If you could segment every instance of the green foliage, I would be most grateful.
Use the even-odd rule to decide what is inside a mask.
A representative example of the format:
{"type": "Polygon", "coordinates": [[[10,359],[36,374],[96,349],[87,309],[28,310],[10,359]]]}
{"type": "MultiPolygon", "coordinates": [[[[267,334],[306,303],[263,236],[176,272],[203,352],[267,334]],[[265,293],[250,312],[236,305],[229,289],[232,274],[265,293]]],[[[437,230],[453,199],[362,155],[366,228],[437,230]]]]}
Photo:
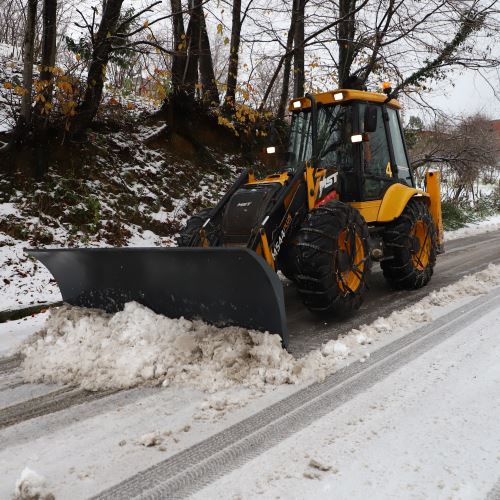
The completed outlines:
{"type": "Polygon", "coordinates": [[[70,220],[75,230],[76,229],[85,229],[89,234],[94,234],[99,230],[100,214],[100,210],[101,206],[99,200],[93,196],[89,196],[80,203],[74,206],[69,209],[70,220]]]}
{"type": "Polygon", "coordinates": [[[69,51],[80,57],[85,62],[90,62],[92,55],[92,47],[91,42],[89,38],[81,38],[77,41],[73,40],[71,37],[67,36],[65,38],[66,45],[69,51]]]}
{"type": "Polygon", "coordinates": [[[493,215],[499,212],[500,205],[499,204],[499,200],[495,199],[494,192],[493,194],[479,198],[475,204],[473,210],[473,217],[477,220],[481,220],[493,215]]]}
{"type": "MultiPolygon", "coordinates": [[[[129,22],[124,22],[133,17],[136,10],[132,7],[120,14],[118,25],[119,27],[123,22],[123,27],[120,33],[113,38],[113,46],[118,47],[111,52],[110,61],[123,69],[129,69],[133,63],[133,57],[135,53],[131,50],[124,48],[119,48],[125,46],[128,42],[128,34],[135,30],[139,27],[140,23],[135,19],[129,22]]],[[[86,63],[90,63],[93,51],[92,42],[89,36],[85,37],[81,37],[77,42],[70,37],[66,35],[65,40],[68,50],[78,56],[86,63]]],[[[97,24],[94,29],[96,33],[99,27],[97,24]]]]}
{"type": "Polygon", "coordinates": [[[448,201],[442,202],[443,225],[445,230],[454,230],[464,227],[466,224],[480,221],[495,214],[500,213],[500,196],[494,192],[490,195],[479,198],[473,206],[466,203],[459,204],[448,201]]]}
{"type": "Polygon", "coordinates": [[[500,213],[500,184],[498,184],[492,194],[493,204],[497,213],[500,213]]]}
{"type": "Polygon", "coordinates": [[[469,207],[469,211],[462,207],[456,204],[454,204],[448,201],[442,202],[442,207],[443,225],[445,230],[455,230],[463,227],[467,224],[476,220],[471,212],[469,207]]]}
{"type": "Polygon", "coordinates": [[[407,126],[405,126],[403,130],[407,147],[411,150],[416,145],[420,132],[423,130],[424,126],[423,122],[420,117],[411,115],[407,126]]]}

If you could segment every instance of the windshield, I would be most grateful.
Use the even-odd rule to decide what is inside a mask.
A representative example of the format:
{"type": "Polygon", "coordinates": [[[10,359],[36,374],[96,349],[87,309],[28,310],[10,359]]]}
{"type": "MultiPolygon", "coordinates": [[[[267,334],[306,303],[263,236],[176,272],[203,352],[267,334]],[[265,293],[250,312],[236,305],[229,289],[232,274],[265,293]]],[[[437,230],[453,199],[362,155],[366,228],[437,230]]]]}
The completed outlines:
{"type": "MultiPolygon", "coordinates": [[[[320,107],[318,111],[318,140],[319,166],[327,168],[332,167],[339,169],[353,169],[353,161],[352,144],[350,138],[352,130],[351,121],[351,106],[334,105],[326,107],[320,107]]],[[[290,140],[288,151],[288,166],[294,169],[307,160],[311,159],[312,153],[312,140],[311,113],[309,109],[294,114],[292,121],[290,140]]]]}

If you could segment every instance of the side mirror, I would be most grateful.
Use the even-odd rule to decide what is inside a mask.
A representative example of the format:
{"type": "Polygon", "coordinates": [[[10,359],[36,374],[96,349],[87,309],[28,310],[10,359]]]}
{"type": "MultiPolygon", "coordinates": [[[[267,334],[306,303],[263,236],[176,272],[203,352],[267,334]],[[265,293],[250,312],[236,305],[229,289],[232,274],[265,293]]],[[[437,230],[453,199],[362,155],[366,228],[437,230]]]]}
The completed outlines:
{"type": "Polygon", "coordinates": [[[375,132],[377,128],[378,108],[377,106],[367,105],[365,109],[364,116],[364,132],[370,133],[375,132]]]}

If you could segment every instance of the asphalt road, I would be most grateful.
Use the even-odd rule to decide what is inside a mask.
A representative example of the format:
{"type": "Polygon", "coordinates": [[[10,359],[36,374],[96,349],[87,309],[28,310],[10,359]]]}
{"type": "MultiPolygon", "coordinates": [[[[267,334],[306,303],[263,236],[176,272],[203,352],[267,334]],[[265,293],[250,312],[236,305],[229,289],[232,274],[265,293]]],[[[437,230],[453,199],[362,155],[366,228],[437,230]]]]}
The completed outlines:
{"type": "Polygon", "coordinates": [[[497,231],[452,241],[446,244],[446,252],[438,257],[433,277],[428,285],[416,291],[394,291],[389,288],[384,279],[379,265],[375,263],[369,283],[370,289],[362,306],[352,317],[343,320],[320,318],[310,312],[303,306],[292,282],[287,282],[285,286],[285,299],[290,340],[289,351],[297,357],[319,347],[324,343],[352,329],[372,322],[380,316],[387,316],[392,312],[417,302],[431,291],[439,289],[456,281],[468,274],[482,270],[490,263],[500,263],[500,231],[497,231]]]}

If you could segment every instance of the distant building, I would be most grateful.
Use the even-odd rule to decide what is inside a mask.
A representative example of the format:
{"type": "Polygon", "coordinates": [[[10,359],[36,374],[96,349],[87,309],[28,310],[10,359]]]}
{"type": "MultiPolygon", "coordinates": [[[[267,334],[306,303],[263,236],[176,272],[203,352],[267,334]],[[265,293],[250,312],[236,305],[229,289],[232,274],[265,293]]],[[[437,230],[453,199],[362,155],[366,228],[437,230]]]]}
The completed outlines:
{"type": "Polygon", "coordinates": [[[491,128],[496,134],[499,141],[500,141],[500,119],[495,119],[497,120],[491,120],[491,128]]]}

